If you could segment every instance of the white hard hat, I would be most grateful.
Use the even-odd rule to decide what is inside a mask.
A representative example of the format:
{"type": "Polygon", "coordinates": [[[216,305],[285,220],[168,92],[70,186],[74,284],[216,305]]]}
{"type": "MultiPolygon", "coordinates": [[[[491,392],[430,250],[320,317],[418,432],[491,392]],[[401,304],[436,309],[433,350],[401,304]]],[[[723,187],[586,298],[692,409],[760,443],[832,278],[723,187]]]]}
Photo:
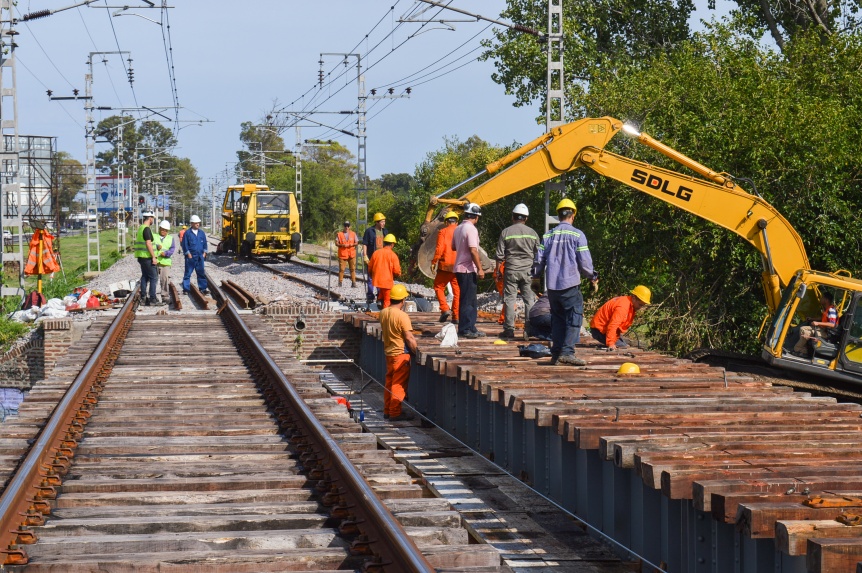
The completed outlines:
{"type": "Polygon", "coordinates": [[[475,203],[468,203],[464,210],[465,215],[481,216],[481,209],[479,205],[475,203]]]}
{"type": "Polygon", "coordinates": [[[169,230],[170,230],[171,226],[169,222],[166,220],[162,220],[159,225],[160,229],[169,230]]]}
{"type": "Polygon", "coordinates": [[[142,218],[153,217],[155,216],[153,212],[149,211],[144,211],[146,212],[142,212],[141,215],[142,218]]]}
{"type": "Polygon", "coordinates": [[[190,223],[201,223],[201,218],[196,215],[192,215],[190,218],[190,223]]]}
{"type": "Polygon", "coordinates": [[[521,203],[514,207],[512,214],[514,215],[529,216],[529,211],[526,205],[521,203]]]}

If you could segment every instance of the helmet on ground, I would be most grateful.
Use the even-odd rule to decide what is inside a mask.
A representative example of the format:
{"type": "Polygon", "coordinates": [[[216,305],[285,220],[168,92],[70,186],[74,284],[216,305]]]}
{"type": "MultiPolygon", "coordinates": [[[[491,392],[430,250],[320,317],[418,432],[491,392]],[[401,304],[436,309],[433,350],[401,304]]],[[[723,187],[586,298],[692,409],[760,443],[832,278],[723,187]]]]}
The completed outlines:
{"type": "Polygon", "coordinates": [[[190,223],[201,223],[201,221],[200,217],[196,215],[192,215],[190,218],[190,223]]]}
{"type": "Polygon", "coordinates": [[[159,229],[170,230],[171,225],[170,224],[167,220],[162,220],[159,226],[161,228],[159,229]]]}
{"type": "Polygon", "coordinates": [[[514,215],[518,215],[526,217],[529,216],[529,211],[526,205],[521,203],[514,207],[512,214],[514,215]]]}
{"type": "Polygon", "coordinates": [[[651,302],[651,293],[650,289],[642,285],[638,285],[631,290],[630,293],[637,297],[642,303],[649,305],[651,302]]]}
{"type": "Polygon", "coordinates": [[[577,208],[574,202],[570,199],[564,198],[557,204],[556,211],[558,212],[562,210],[567,209],[572,210],[575,215],[577,212],[577,208]]]}
{"type": "Polygon", "coordinates": [[[153,212],[149,211],[145,211],[141,213],[141,217],[144,218],[153,217],[155,216],[153,212]]]}
{"type": "Polygon", "coordinates": [[[459,219],[459,215],[455,211],[451,210],[445,214],[444,219],[444,220],[455,219],[453,220],[457,220],[459,219]]]}
{"type": "Polygon", "coordinates": [[[637,364],[629,362],[626,362],[621,365],[618,370],[617,374],[639,374],[640,370],[637,364]]]}
{"type": "Polygon", "coordinates": [[[383,213],[377,212],[373,217],[373,222],[376,223],[382,220],[383,220],[387,219],[383,213]]]}
{"type": "Polygon", "coordinates": [[[386,243],[393,243],[393,244],[397,243],[396,237],[394,236],[395,235],[390,233],[385,236],[384,235],[383,242],[386,243]]]}
{"type": "Polygon", "coordinates": [[[408,292],[406,288],[403,284],[397,284],[393,286],[390,292],[390,300],[397,301],[405,300],[408,296],[408,292]]]}
{"type": "Polygon", "coordinates": [[[475,217],[481,216],[481,209],[479,205],[475,203],[468,203],[464,210],[464,216],[477,216],[475,217]]]}

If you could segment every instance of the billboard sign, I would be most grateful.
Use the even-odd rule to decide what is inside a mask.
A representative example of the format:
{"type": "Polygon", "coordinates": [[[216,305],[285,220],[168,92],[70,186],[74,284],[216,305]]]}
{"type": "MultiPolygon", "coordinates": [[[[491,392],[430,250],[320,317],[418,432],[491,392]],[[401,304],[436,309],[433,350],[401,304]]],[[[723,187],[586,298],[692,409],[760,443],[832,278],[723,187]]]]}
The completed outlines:
{"type": "Polygon", "coordinates": [[[119,180],[120,184],[118,188],[118,178],[109,176],[96,177],[97,210],[100,212],[112,212],[116,211],[121,207],[126,209],[130,208],[129,201],[131,182],[131,178],[127,177],[119,180]]]}

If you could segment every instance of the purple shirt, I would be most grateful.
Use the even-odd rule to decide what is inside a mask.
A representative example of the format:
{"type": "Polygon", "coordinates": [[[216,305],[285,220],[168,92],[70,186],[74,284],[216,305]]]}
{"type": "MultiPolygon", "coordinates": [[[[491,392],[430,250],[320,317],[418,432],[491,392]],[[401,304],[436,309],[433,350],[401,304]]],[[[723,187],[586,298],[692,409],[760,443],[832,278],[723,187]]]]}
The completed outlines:
{"type": "Polygon", "coordinates": [[[479,237],[477,227],[472,223],[465,221],[458,226],[453,234],[452,247],[456,252],[456,258],[454,268],[454,273],[470,273],[479,272],[473,260],[471,248],[479,248],[479,237]]]}

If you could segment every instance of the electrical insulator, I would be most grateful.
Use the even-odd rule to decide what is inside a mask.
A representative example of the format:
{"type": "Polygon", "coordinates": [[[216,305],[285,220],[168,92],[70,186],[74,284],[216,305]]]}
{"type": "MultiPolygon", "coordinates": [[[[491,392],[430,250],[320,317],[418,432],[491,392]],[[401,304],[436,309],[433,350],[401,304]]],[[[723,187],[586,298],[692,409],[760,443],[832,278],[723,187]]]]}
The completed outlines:
{"type": "Polygon", "coordinates": [[[52,90],[48,89],[47,92],[47,94],[49,98],[51,97],[53,93],[52,90]]]}
{"type": "Polygon", "coordinates": [[[372,96],[376,96],[377,90],[375,89],[371,89],[370,92],[372,96]]]}
{"type": "Polygon", "coordinates": [[[79,90],[75,88],[75,89],[71,90],[73,91],[73,94],[76,98],[79,94],[79,90]]]}
{"type": "Polygon", "coordinates": [[[23,16],[22,21],[28,21],[40,18],[49,16],[52,14],[51,10],[44,10],[28,13],[23,16]]]}
{"type": "Polygon", "coordinates": [[[390,95],[394,94],[394,88],[390,87],[388,90],[388,92],[390,95]]]}
{"type": "Polygon", "coordinates": [[[412,89],[411,87],[407,87],[409,88],[405,88],[407,89],[405,90],[408,95],[410,95],[412,91],[412,89]]]}

